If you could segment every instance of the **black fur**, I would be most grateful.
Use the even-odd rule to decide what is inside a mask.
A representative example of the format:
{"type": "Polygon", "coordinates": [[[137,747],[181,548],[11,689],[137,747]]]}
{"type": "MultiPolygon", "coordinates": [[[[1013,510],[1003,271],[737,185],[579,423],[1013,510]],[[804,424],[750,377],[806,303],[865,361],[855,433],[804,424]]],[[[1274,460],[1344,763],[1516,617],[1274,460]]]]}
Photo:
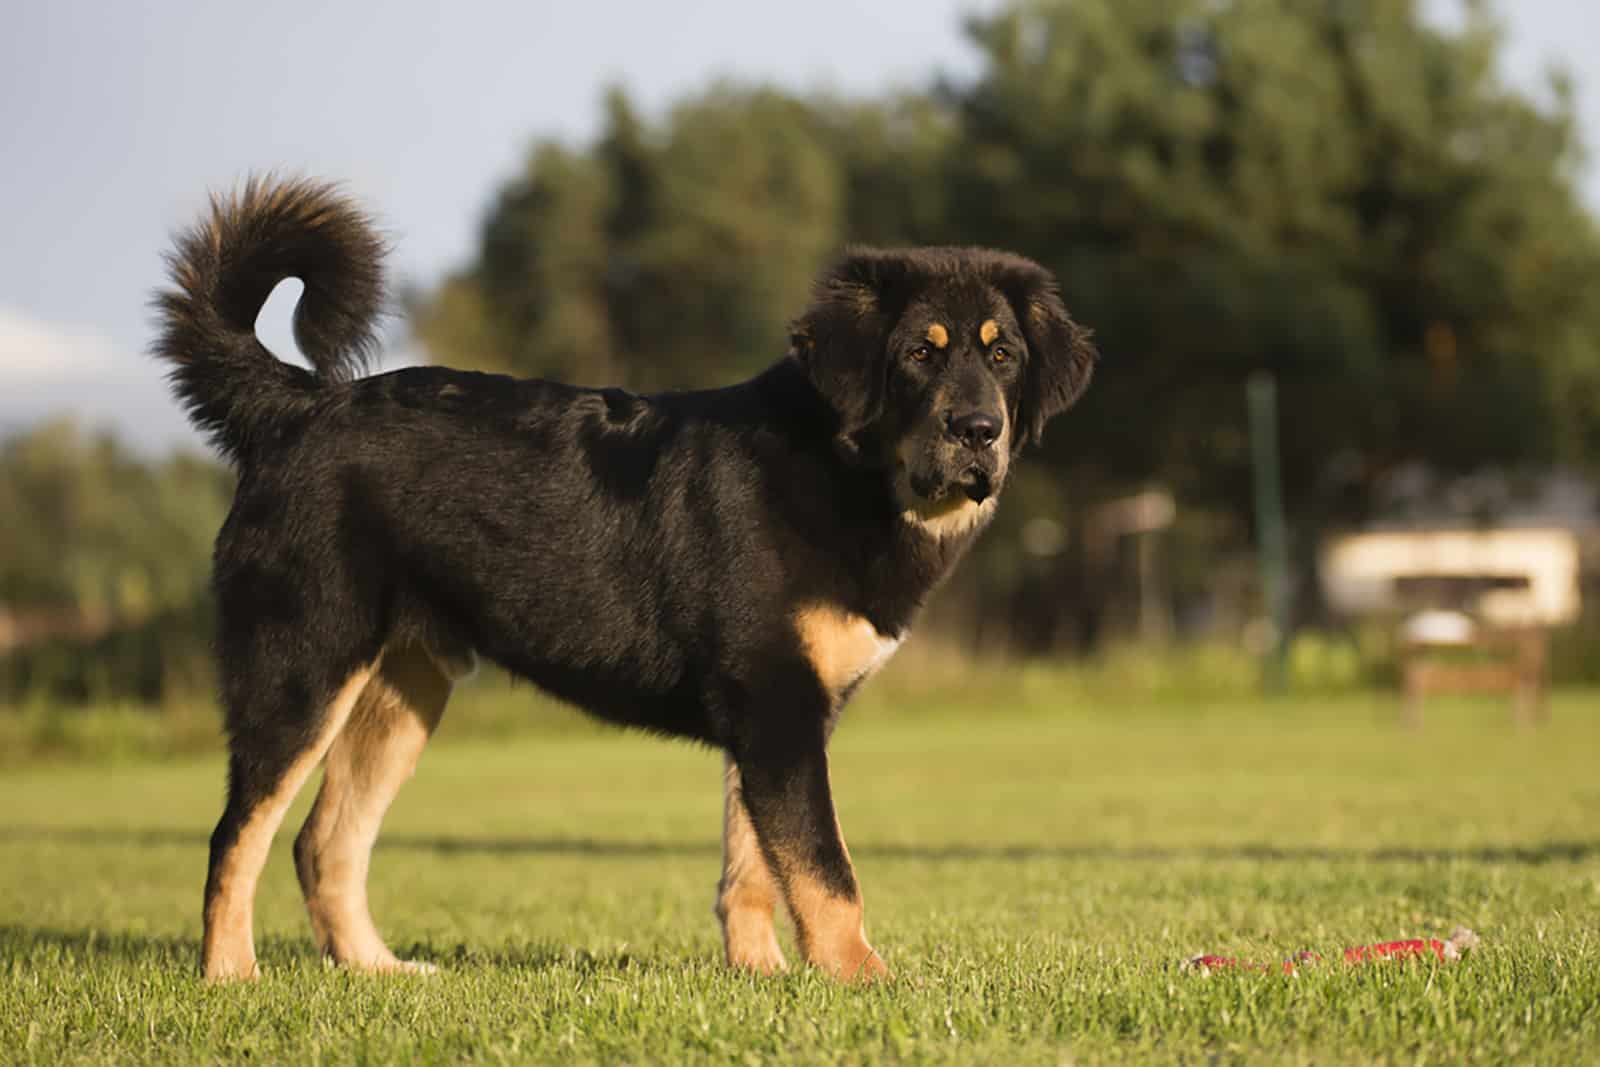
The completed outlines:
{"type": "Polygon", "coordinates": [[[191,416],[239,469],[238,495],[215,548],[222,679],[231,749],[230,800],[213,851],[226,851],[246,816],[313,736],[325,701],[353,671],[402,639],[447,652],[470,649],[601,718],[724,748],[743,771],[746,800],[765,851],[796,845],[840,895],[856,889],[831,813],[824,747],[838,708],[855,684],[833,691],[818,674],[794,625],[800,606],[826,603],[897,639],[983,523],[941,534],[924,519],[999,492],[1010,457],[1081,393],[1095,359],[1086,334],[1068,318],[1048,272],[1019,257],[981,250],[853,251],[820,280],[813,305],[795,323],[793,352],[750,381],[717,390],[644,396],[430,367],[357,378],[382,304],[381,245],[366,217],[332,188],[306,181],[256,182],[213,204],[209,218],[177,242],[156,345],[191,416]],[[253,335],[253,322],[270,289],[286,275],[305,280],[295,332],[316,373],[279,363],[253,335]],[[1010,446],[976,455],[948,436],[949,419],[972,406],[991,405],[1006,424],[1010,446]],[[977,337],[982,320],[995,318],[1009,348],[998,354],[977,337]],[[951,335],[946,348],[923,352],[934,319],[951,335]]]}
{"type": "Polygon", "coordinates": [[[174,365],[169,377],[193,420],[228,458],[241,463],[256,437],[300,423],[327,384],[349,381],[364,368],[377,343],[376,325],[384,304],[382,266],[385,247],[367,216],[331,186],[300,179],[274,183],[270,178],[249,180],[235,197],[213,197],[208,218],[179,237],[167,263],[174,287],[155,296],[161,330],[153,351],[174,365]],[[296,343],[316,369],[315,375],[279,361],[255,338],[254,323],[272,289],[286,277],[299,277],[305,286],[293,320],[296,343]]]}

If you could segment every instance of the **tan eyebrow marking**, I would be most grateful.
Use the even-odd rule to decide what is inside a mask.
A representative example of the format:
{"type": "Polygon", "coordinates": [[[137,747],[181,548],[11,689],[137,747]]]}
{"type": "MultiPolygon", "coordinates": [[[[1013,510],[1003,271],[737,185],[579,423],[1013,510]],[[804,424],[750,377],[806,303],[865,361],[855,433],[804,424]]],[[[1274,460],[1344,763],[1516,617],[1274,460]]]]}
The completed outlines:
{"type": "Polygon", "coordinates": [[[991,344],[999,335],[999,328],[995,320],[991,319],[983,322],[980,328],[979,334],[981,342],[985,345],[991,344]]]}
{"type": "Polygon", "coordinates": [[[927,328],[926,339],[937,348],[942,349],[949,344],[949,335],[947,330],[942,324],[934,323],[927,328]]]}

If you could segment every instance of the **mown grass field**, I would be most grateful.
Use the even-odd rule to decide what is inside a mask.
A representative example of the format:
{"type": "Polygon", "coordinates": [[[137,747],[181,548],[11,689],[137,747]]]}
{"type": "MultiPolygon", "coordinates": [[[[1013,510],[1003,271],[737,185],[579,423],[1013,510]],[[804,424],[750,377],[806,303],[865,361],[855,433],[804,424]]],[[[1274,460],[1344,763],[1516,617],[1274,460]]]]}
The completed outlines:
{"type": "Polygon", "coordinates": [[[373,979],[327,970],[312,951],[284,834],[265,875],[257,917],[264,981],[210,988],[194,976],[206,841],[221,791],[221,757],[10,767],[0,773],[0,1061],[136,1063],[250,1059],[267,1063],[447,1061],[949,1063],[1459,1061],[1600,1061],[1600,695],[1559,695],[1549,727],[1519,734],[1491,702],[1437,706],[1421,735],[1400,732],[1388,697],[1076,709],[1048,686],[1025,686],[992,703],[973,690],[847,718],[836,740],[834,771],[842,818],[866,892],[869,933],[897,975],[875,988],[838,988],[803,970],[766,981],[725,971],[710,903],[718,871],[718,757],[691,748],[567,724],[520,735],[451,737],[450,720],[392,813],[374,864],[374,913],[396,949],[443,965],[435,978],[373,979]],[[1208,951],[1273,961],[1305,947],[1336,958],[1344,945],[1446,933],[1459,922],[1478,930],[1484,947],[1462,964],[1326,964],[1297,975],[1181,972],[1184,957],[1208,951]]]}

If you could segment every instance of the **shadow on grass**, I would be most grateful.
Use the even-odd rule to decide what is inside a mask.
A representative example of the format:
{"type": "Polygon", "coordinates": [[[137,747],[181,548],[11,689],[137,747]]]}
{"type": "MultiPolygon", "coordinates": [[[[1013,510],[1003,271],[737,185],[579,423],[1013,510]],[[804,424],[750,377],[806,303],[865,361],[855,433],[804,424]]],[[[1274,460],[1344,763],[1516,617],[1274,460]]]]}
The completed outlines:
{"type": "Polygon", "coordinates": [[[194,968],[199,958],[200,943],[197,937],[146,934],[130,932],[111,932],[95,929],[72,930],[44,927],[38,928],[15,924],[0,924],[0,959],[23,959],[41,953],[51,957],[84,962],[109,958],[143,964],[157,964],[163,967],[194,968]]]}
{"type": "MultiPolygon", "coordinates": [[[[1087,860],[1169,862],[1185,860],[1276,862],[1467,862],[1520,865],[1578,862],[1600,857],[1600,840],[1548,842],[1540,845],[1433,848],[1402,846],[1345,849],[1315,846],[1281,846],[1249,843],[1164,846],[981,844],[915,845],[851,841],[851,853],[875,858],[932,861],[1009,860],[1087,860]]],[[[380,837],[379,850],[431,852],[447,855],[482,854],[614,857],[618,858],[719,857],[721,845],[713,839],[688,841],[635,841],[587,837],[482,837],[395,833],[380,837]]],[[[0,842],[47,842],[84,845],[209,847],[207,833],[173,828],[47,827],[0,825],[0,842]]]]}
{"type": "MultiPolygon", "coordinates": [[[[198,937],[23,926],[18,924],[0,924],[0,959],[57,961],[90,965],[110,961],[199,976],[200,942],[198,937]]],[[[467,971],[486,967],[535,970],[564,970],[580,975],[621,975],[668,971],[681,974],[687,964],[712,962],[668,954],[650,955],[628,950],[596,952],[552,941],[483,946],[421,942],[400,943],[393,946],[402,957],[426,960],[447,969],[467,971]]],[[[322,968],[323,961],[308,935],[302,938],[278,935],[263,938],[257,947],[264,974],[322,968]]]]}
{"type": "Polygon", "coordinates": [[[395,951],[403,957],[428,960],[447,970],[465,971],[482,968],[568,971],[581,976],[644,974],[667,971],[681,976],[687,967],[698,965],[710,967],[721,961],[716,957],[677,953],[667,950],[654,955],[625,949],[598,952],[555,941],[543,942],[447,946],[425,943],[395,946],[395,951]]]}
{"type": "MultiPolygon", "coordinates": [[[[0,925],[0,959],[17,959],[40,955],[53,959],[85,963],[111,960],[156,967],[165,970],[198,972],[200,941],[199,936],[150,934],[130,931],[110,931],[93,927],[74,930],[52,927],[34,927],[10,923],[0,925]]],[[[319,958],[309,937],[300,939],[275,935],[261,938],[258,949],[264,967],[271,969],[316,962],[319,958]]]]}

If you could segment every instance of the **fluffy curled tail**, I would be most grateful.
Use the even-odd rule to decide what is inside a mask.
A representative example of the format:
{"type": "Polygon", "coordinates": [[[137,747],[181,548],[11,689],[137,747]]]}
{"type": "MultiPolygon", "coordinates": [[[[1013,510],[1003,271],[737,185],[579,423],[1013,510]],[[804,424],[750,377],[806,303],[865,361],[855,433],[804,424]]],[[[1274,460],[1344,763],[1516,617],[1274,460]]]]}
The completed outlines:
{"type": "Polygon", "coordinates": [[[252,178],[233,195],[212,197],[209,214],[179,237],[167,260],[172,287],[155,295],[159,332],[152,352],[171,364],[170,380],[194,423],[236,464],[249,456],[254,442],[295,420],[296,413],[308,410],[327,383],[350,380],[360,372],[377,343],[376,328],[385,304],[382,265],[385,247],[370,218],[333,185],[304,179],[252,178]],[[305,286],[294,315],[294,337],[315,373],[278,360],[255,336],[254,322],[273,288],[286,277],[299,277],[305,286]]]}

